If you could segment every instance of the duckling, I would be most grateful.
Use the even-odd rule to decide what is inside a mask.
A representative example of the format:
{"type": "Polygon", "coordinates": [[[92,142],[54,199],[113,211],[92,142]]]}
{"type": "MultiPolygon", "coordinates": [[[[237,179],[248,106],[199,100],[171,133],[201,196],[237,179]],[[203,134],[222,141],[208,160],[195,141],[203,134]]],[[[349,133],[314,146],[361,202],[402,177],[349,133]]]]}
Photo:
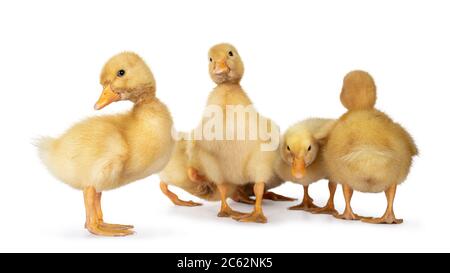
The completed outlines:
{"type": "Polygon", "coordinates": [[[102,192],[120,187],[132,182],[146,177],[161,170],[169,160],[173,149],[173,140],[171,135],[172,125],[172,118],[168,109],[155,95],[156,87],[154,78],[150,69],[137,54],[130,52],[124,52],[112,57],[104,66],[100,78],[100,82],[103,87],[102,94],[94,106],[97,111],[114,102],[128,99],[135,104],[130,112],[114,115],[91,117],[74,125],[58,138],[43,138],[38,144],[39,153],[44,164],[55,177],[72,187],[83,191],[86,211],[86,220],[85,227],[92,233],[96,235],[113,236],[125,236],[133,233],[131,225],[121,225],[104,223],[101,205],[102,192]]]}
{"type": "MultiPolygon", "coordinates": [[[[245,109],[246,115],[256,116],[260,123],[268,125],[266,132],[271,136],[267,142],[258,136],[253,139],[248,136],[258,129],[252,128],[251,119],[238,115],[237,122],[245,133],[244,137],[239,139],[236,132],[230,140],[225,134],[226,130],[221,131],[221,139],[210,139],[206,137],[194,142],[199,146],[197,156],[204,167],[205,174],[211,181],[217,185],[221,199],[221,206],[218,217],[232,217],[238,221],[266,223],[267,219],[264,215],[262,209],[262,201],[266,183],[271,180],[274,174],[273,169],[273,161],[276,157],[276,151],[265,151],[261,150],[261,144],[266,144],[274,139],[279,140],[279,131],[278,126],[266,118],[262,117],[252,105],[251,101],[240,85],[240,81],[244,72],[244,65],[236,48],[230,44],[223,43],[213,46],[209,51],[209,75],[217,85],[209,96],[204,117],[199,127],[200,130],[209,126],[212,120],[206,113],[212,109],[219,109],[224,121],[234,119],[234,113],[228,109],[235,107],[245,109]],[[253,212],[245,214],[232,210],[227,202],[230,185],[245,186],[250,180],[255,182],[253,189],[256,198],[253,212]]],[[[194,163],[190,162],[190,167],[196,168],[194,163]]]]}
{"type": "Polygon", "coordinates": [[[337,120],[336,124],[330,133],[324,151],[324,160],[332,180],[342,184],[346,206],[344,213],[336,216],[341,219],[352,220],[362,219],[364,222],[375,223],[397,224],[402,223],[403,219],[397,219],[394,213],[393,206],[397,186],[406,180],[412,163],[412,158],[418,154],[418,150],[411,135],[399,124],[395,122],[384,113],[374,108],[376,100],[376,88],[374,80],[369,73],[362,71],[352,71],[345,76],[340,97],[342,104],[349,110],[337,120]],[[355,214],[352,209],[350,202],[354,190],[367,193],[376,193],[384,191],[388,203],[387,208],[383,216],[378,218],[364,218],[355,214]]]}
{"type": "Polygon", "coordinates": [[[320,213],[333,214],[337,213],[334,206],[334,195],[336,190],[337,184],[331,181],[328,184],[330,196],[326,205],[321,209],[313,203],[313,199],[309,196],[308,189],[310,184],[328,177],[322,154],[324,145],[329,132],[334,126],[335,120],[329,119],[310,118],[297,123],[289,128],[283,136],[280,147],[280,156],[276,163],[276,171],[279,177],[285,181],[291,181],[303,185],[304,192],[302,204],[288,208],[291,210],[303,210],[315,213],[320,213]]]}

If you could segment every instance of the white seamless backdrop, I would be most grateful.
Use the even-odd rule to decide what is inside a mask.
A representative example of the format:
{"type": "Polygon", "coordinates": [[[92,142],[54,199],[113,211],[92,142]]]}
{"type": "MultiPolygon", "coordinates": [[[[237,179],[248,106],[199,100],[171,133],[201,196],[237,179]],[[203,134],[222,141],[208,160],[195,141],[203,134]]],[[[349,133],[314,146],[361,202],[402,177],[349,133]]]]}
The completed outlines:
{"type": "MultiPolygon", "coordinates": [[[[1,110],[0,251],[70,251],[207,252],[211,251],[238,252],[309,252],[450,251],[448,203],[450,184],[447,176],[449,147],[450,49],[450,5],[448,1],[330,1],[180,1],[20,1],[3,1],[0,5],[0,72],[1,110]],[[197,124],[209,92],[214,86],[207,73],[207,49],[218,42],[229,42],[235,45],[242,56],[246,69],[242,84],[259,111],[277,122],[283,130],[296,121],[309,117],[337,117],[344,112],[339,96],[343,76],[352,69],[365,69],[373,75],[378,87],[377,107],[405,126],[416,140],[421,153],[417,158],[407,181],[399,187],[395,205],[396,216],[406,219],[402,225],[375,225],[337,220],[329,216],[286,210],[293,203],[264,201],[264,207],[269,224],[246,224],[216,217],[219,203],[203,202],[205,206],[193,208],[176,207],[160,192],[156,175],[104,194],[104,213],[107,221],[135,225],[136,235],[124,238],[95,237],[84,230],[84,210],[82,193],[74,190],[52,177],[38,159],[32,140],[42,135],[57,136],[75,122],[87,116],[124,111],[132,106],[127,102],[116,103],[97,113],[92,107],[100,92],[99,74],[104,62],[114,54],[129,49],[140,54],[152,68],[157,82],[157,95],[170,107],[177,130],[189,130],[197,124]]],[[[384,194],[355,193],[352,206],[361,215],[382,215],[386,205],[384,194]]],[[[326,181],[310,186],[311,195],[320,204],[324,204],[327,197],[326,181]]],[[[302,199],[301,186],[288,183],[274,191],[302,199]]],[[[340,188],[336,196],[337,208],[342,211],[344,203],[340,188]]],[[[178,189],[173,190],[184,199],[199,200],[178,189]]],[[[249,211],[252,207],[231,202],[236,209],[249,211]]]]}

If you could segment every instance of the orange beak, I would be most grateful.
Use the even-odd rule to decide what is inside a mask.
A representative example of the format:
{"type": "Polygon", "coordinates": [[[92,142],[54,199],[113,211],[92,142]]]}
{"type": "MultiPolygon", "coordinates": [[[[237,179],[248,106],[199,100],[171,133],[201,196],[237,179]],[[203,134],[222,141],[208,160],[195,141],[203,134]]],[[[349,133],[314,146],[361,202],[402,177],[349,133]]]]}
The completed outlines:
{"type": "Polygon", "coordinates": [[[303,158],[294,157],[292,165],[291,172],[294,177],[299,179],[303,178],[306,174],[306,172],[305,163],[303,158]]]}
{"type": "Polygon", "coordinates": [[[225,60],[221,60],[223,61],[217,61],[215,64],[214,71],[213,69],[214,74],[219,75],[228,73],[230,70],[230,69],[227,65],[225,60]]]}
{"type": "Polygon", "coordinates": [[[96,110],[99,110],[103,108],[113,102],[120,100],[120,95],[116,93],[111,89],[110,85],[107,85],[103,90],[101,95],[100,97],[94,106],[95,111],[96,110]]]}

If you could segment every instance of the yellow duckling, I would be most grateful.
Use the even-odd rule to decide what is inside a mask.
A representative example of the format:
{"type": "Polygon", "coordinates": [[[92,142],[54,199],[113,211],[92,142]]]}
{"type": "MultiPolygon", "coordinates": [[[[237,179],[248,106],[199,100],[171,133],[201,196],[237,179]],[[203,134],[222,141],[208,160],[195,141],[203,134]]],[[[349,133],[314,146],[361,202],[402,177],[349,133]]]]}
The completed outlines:
{"type": "Polygon", "coordinates": [[[402,223],[402,219],[396,219],[393,209],[393,204],[397,186],[405,180],[410,170],[412,162],[412,157],[418,154],[417,148],[412,138],[406,130],[400,125],[391,120],[387,115],[374,108],[376,100],[376,88],[373,78],[365,71],[352,71],[345,76],[340,97],[342,104],[349,110],[338,119],[328,138],[324,151],[324,159],[328,170],[330,179],[343,185],[343,189],[346,205],[344,213],[336,217],[343,219],[352,220],[361,219],[361,217],[353,213],[350,203],[353,191],[376,193],[384,191],[387,199],[387,208],[383,216],[379,218],[363,218],[364,222],[375,223],[384,223],[391,224],[402,223]]]}
{"type": "Polygon", "coordinates": [[[297,123],[289,128],[283,136],[280,146],[280,158],[277,160],[275,169],[279,177],[285,181],[289,181],[303,185],[304,192],[302,204],[288,208],[292,210],[304,210],[316,213],[320,213],[333,214],[337,213],[334,206],[334,195],[337,187],[336,183],[329,181],[328,185],[330,194],[327,204],[322,208],[317,207],[313,202],[313,199],[309,196],[308,189],[309,185],[322,179],[326,179],[328,176],[323,159],[323,148],[328,134],[334,125],[335,120],[327,119],[311,118],[297,123]]]}
{"type": "Polygon", "coordinates": [[[83,190],[86,213],[86,222],[85,226],[92,234],[108,236],[122,236],[132,234],[133,226],[110,224],[103,222],[103,214],[101,208],[101,196],[103,191],[117,188],[160,171],[166,164],[170,158],[173,147],[173,140],[171,135],[172,119],[168,108],[155,97],[156,86],[151,70],[137,54],[129,52],[125,52],[112,57],[105,65],[101,73],[100,82],[103,87],[103,91],[94,108],[98,110],[115,101],[128,100],[134,102],[134,107],[130,112],[121,114],[104,116],[92,117],[76,124],[58,138],[43,138],[38,144],[39,151],[43,162],[54,176],[65,183],[79,190],[83,190]]]}
{"type": "MultiPolygon", "coordinates": [[[[274,176],[273,163],[277,153],[273,151],[263,151],[260,146],[270,141],[262,139],[258,136],[253,139],[248,136],[257,131],[253,128],[250,119],[237,117],[237,122],[244,133],[244,137],[238,138],[235,133],[231,139],[224,135],[222,139],[206,139],[196,140],[196,145],[198,145],[197,156],[204,168],[204,173],[211,181],[217,185],[221,198],[221,206],[218,217],[232,216],[236,221],[266,223],[267,220],[262,211],[262,201],[266,185],[274,176]],[[248,184],[251,180],[255,182],[253,189],[256,198],[253,213],[243,214],[231,209],[227,202],[230,185],[241,186],[248,184]]],[[[229,44],[219,44],[212,47],[209,51],[209,73],[212,79],[217,85],[209,95],[206,111],[219,108],[224,120],[234,119],[234,113],[230,114],[228,110],[238,108],[245,109],[247,114],[253,116],[263,124],[268,124],[267,133],[275,136],[279,141],[279,128],[268,119],[262,117],[252,105],[251,101],[240,85],[240,81],[244,72],[244,65],[235,47],[229,44]]],[[[212,119],[205,116],[199,128],[207,127],[212,119]]],[[[195,162],[192,166],[196,167],[195,162]]]]}

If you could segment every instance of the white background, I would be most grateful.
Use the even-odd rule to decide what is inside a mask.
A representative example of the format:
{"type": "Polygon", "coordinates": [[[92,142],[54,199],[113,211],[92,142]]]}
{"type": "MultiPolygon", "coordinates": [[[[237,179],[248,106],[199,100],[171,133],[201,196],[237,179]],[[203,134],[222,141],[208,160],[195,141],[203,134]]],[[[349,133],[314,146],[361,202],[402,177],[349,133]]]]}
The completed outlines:
{"type": "MultiPolygon", "coordinates": [[[[5,1],[0,4],[0,82],[1,102],[0,251],[59,251],[192,252],[203,251],[312,252],[449,251],[449,204],[450,182],[447,175],[449,154],[450,42],[450,7],[446,1],[215,1],[163,1],[5,1]],[[398,189],[395,205],[396,216],[406,219],[402,225],[390,226],[341,221],[328,216],[286,210],[292,203],[263,202],[268,224],[246,224],[216,217],[219,203],[209,203],[197,208],[176,207],[160,192],[156,175],[104,194],[103,204],[106,221],[135,225],[136,235],[124,238],[106,238],[91,236],[84,228],[84,206],[81,192],[72,189],[53,178],[39,161],[32,140],[42,135],[57,136],[75,122],[87,116],[124,111],[132,106],[126,102],[116,103],[97,113],[92,108],[100,93],[99,72],[108,58],[123,50],[137,51],[148,63],[154,72],[158,87],[157,94],[171,109],[177,130],[189,130],[197,124],[208,94],[214,86],[207,73],[209,47],[220,42],[229,42],[235,45],[243,58],[246,70],[242,84],[261,113],[274,119],[283,129],[301,119],[314,116],[336,118],[344,112],[339,96],[343,75],[352,69],[365,69],[373,75],[379,88],[377,106],[405,126],[416,139],[421,155],[416,159],[408,180],[398,189]]],[[[363,215],[377,216],[383,213],[386,205],[384,194],[355,193],[353,200],[354,211],[363,215]]],[[[318,204],[324,204],[328,195],[326,182],[322,181],[310,187],[311,194],[318,204]]],[[[302,198],[301,186],[288,183],[275,191],[287,195],[302,198]]],[[[343,198],[340,188],[336,194],[337,209],[343,210],[343,198]]],[[[231,202],[232,207],[248,212],[252,207],[231,202]]],[[[183,198],[198,200],[179,190],[174,190],[183,198]]]]}

